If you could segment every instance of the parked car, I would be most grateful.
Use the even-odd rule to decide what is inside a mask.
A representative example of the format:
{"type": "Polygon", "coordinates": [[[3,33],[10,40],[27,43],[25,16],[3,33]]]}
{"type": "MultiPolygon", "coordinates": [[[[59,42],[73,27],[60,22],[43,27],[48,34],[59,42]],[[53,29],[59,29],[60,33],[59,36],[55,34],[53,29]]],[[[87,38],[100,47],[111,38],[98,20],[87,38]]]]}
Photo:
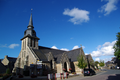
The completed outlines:
{"type": "Polygon", "coordinates": [[[96,73],[94,70],[90,69],[84,69],[84,76],[88,75],[87,76],[89,75],[90,76],[97,74],[96,73]]]}

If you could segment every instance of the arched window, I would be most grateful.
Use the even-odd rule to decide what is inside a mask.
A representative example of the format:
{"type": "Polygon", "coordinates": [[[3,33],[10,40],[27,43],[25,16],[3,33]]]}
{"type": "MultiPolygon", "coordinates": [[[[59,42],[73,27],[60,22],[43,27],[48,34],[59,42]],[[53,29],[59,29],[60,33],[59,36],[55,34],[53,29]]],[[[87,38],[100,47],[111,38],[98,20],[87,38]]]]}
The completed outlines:
{"type": "Polygon", "coordinates": [[[50,59],[50,68],[53,69],[52,59],[51,61],[50,59]]]}
{"type": "Polygon", "coordinates": [[[24,58],[26,53],[24,50],[24,58]]]}

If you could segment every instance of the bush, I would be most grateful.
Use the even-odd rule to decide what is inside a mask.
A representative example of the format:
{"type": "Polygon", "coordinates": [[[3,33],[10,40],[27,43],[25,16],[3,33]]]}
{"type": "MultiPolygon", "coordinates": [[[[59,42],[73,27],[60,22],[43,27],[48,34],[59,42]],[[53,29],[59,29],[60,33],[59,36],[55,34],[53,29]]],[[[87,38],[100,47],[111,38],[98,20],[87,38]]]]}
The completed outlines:
{"type": "Polygon", "coordinates": [[[10,74],[10,69],[8,68],[7,67],[6,74],[10,74]]]}

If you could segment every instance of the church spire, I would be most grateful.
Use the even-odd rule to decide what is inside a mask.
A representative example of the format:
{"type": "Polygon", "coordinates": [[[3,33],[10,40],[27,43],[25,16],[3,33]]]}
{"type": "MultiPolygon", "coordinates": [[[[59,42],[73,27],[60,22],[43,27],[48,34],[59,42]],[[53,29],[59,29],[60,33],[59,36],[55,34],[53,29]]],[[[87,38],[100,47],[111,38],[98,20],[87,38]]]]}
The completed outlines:
{"type": "Polygon", "coordinates": [[[29,22],[29,25],[27,26],[33,26],[32,16],[32,12],[31,14],[29,22]]]}
{"type": "Polygon", "coordinates": [[[33,25],[32,14],[31,12],[31,14],[28,26],[27,28],[34,28],[33,25]]]}

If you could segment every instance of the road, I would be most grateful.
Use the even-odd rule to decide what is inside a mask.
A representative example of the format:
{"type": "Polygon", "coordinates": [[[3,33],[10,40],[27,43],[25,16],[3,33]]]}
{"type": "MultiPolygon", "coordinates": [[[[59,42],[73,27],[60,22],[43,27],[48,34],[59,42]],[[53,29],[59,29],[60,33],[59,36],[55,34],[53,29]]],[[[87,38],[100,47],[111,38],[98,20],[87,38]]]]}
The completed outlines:
{"type": "Polygon", "coordinates": [[[81,76],[73,77],[65,80],[120,80],[120,70],[106,70],[108,71],[104,71],[95,75],[91,76],[89,76],[83,77],[81,76]]]}

